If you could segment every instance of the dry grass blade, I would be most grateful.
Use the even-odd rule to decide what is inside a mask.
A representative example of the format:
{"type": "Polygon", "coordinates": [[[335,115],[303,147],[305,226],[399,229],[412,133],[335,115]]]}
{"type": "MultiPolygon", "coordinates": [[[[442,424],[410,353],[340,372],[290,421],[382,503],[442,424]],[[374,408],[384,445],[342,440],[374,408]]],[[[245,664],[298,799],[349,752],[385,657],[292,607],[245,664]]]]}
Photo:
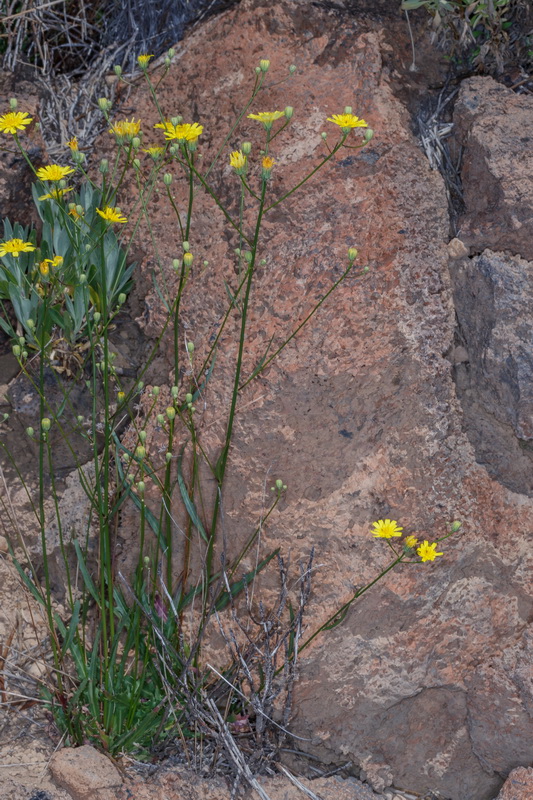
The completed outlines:
{"type": "Polygon", "coordinates": [[[308,797],[312,800],[322,800],[322,798],[318,795],[313,792],[300,781],[286,768],[282,765],[280,763],[277,767],[279,771],[286,775],[289,780],[302,792],[308,797]]]}

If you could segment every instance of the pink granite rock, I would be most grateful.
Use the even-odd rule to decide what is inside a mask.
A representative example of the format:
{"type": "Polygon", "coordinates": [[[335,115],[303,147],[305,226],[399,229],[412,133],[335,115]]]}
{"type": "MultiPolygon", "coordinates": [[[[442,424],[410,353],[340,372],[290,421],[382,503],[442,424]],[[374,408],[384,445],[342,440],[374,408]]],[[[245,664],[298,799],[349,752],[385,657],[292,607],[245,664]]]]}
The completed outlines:
{"type": "Polygon", "coordinates": [[[521,767],[513,770],[510,774],[496,800],[530,800],[533,796],[533,768],[527,768],[521,767]]]}
{"type": "Polygon", "coordinates": [[[55,782],[61,787],[67,790],[74,800],[115,800],[118,791],[122,784],[122,776],[111,760],[91,746],[85,745],[78,748],[65,748],[55,753],[50,762],[50,771],[55,782]]]}

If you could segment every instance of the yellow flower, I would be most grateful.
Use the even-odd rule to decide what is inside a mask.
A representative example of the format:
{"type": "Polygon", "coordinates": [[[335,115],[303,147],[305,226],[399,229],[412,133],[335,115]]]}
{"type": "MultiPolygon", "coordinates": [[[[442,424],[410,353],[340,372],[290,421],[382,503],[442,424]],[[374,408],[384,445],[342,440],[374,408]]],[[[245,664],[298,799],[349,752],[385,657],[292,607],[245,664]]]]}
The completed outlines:
{"type": "Polygon", "coordinates": [[[327,121],[330,121],[341,127],[344,133],[349,132],[350,129],[360,127],[368,127],[367,123],[363,120],[352,114],[334,114],[331,118],[327,118],[327,121]]]}
{"type": "Polygon", "coordinates": [[[14,238],[1,243],[0,244],[0,257],[10,254],[14,257],[18,257],[20,252],[30,252],[36,250],[36,247],[30,242],[25,242],[18,238],[14,238]]]}
{"type": "Polygon", "coordinates": [[[119,223],[127,223],[127,218],[122,215],[119,209],[107,206],[102,210],[96,208],[96,212],[104,219],[110,222],[119,223]]]}
{"type": "Polygon", "coordinates": [[[75,135],[72,139],[67,142],[67,147],[69,147],[71,151],[78,151],[78,143],[77,138],[75,135]]]}
{"type": "Polygon", "coordinates": [[[54,267],[61,266],[63,262],[63,257],[57,255],[52,259],[45,259],[39,263],[39,269],[42,275],[46,277],[49,273],[50,267],[54,267]]]}
{"type": "Polygon", "coordinates": [[[414,536],[413,535],[406,537],[405,542],[406,546],[413,549],[418,542],[418,539],[414,536]]]}
{"type": "Polygon", "coordinates": [[[44,167],[38,169],[36,173],[38,178],[49,181],[57,181],[61,180],[70,174],[74,172],[74,169],[70,167],[64,167],[55,164],[44,167]]]}
{"type": "Polygon", "coordinates": [[[264,156],[262,160],[262,166],[264,170],[271,170],[273,167],[275,163],[274,159],[268,156],[264,156]]]}
{"type": "MultiPolygon", "coordinates": [[[[197,123],[187,124],[189,123],[174,125],[170,122],[165,122],[164,127],[164,134],[166,139],[169,140],[177,139],[179,141],[183,142],[187,141],[191,142],[196,141],[203,131],[203,127],[197,123]]],[[[163,124],[159,124],[155,127],[163,127],[163,124]]]]}
{"type": "Polygon", "coordinates": [[[246,157],[240,150],[230,153],[230,166],[234,168],[237,172],[237,174],[243,174],[246,167],[247,161],[246,157]]]}
{"type": "Polygon", "coordinates": [[[126,395],[124,391],[118,391],[117,395],[117,399],[119,403],[123,403],[123,402],[125,399],[126,395]]]}
{"type": "Polygon", "coordinates": [[[444,554],[441,552],[436,552],[437,543],[429,544],[426,539],[417,549],[417,553],[420,557],[422,562],[431,561],[435,560],[436,557],[444,554]]]}
{"type": "Polygon", "coordinates": [[[284,111],[275,111],[273,112],[260,112],[256,114],[249,114],[248,118],[256,120],[262,123],[266,130],[270,130],[274,121],[284,116],[284,111]]]}
{"type": "Polygon", "coordinates": [[[163,147],[153,146],[142,150],[147,153],[155,160],[159,158],[163,155],[165,151],[163,147]]]}
{"type": "Polygon", "coordinates": [[[146,69],[147,66],[149,62],[154,56],[153,54],[142,54],[137,57],[137,60],[141,69],[146,69]]]}
{"type": "Polygon", "coordinates": [[[78,220],[82,218],[83,215],[78,212],[76,208],[77,207],[73,207],[69,209],[69,215],[73,217],[74,220],[78,220]]]}
{"type": "Polygon", "coordinates": [[[121,139],[125,138],[130,141],[139,133],[141,125],[141,120],[135,121],[133,117],[131,121],[125,120],[119,121],[112,125],[108,132],[114,134],[121,139]]]}
{"type": "Polygon", "coordinates": [[[24,131],[26,126],[30,124],[33,120],[26,112],[10,112],[0,116],[0,132],[5,133],[9,133],[15,135],[19,131],[24,131]]]}
{"type": "Polygon", "coordinates": [[[64,195],[69,192],[72,191],[72,187],[68,187],[64,189],[56,188],[52,189],[49,193],[43,195],[38,198],[40,201],[45,200],[51,199],[58,200],[64,195]]]}
{"type": "Polygon", "coordinates": [[[387,538],[398,537],[402,535],[403,528],[398,526],[396,521],[387,519],[385,520],[380,520],[373,523],[374,530],[370,531],[376,538],[387,538]]]}

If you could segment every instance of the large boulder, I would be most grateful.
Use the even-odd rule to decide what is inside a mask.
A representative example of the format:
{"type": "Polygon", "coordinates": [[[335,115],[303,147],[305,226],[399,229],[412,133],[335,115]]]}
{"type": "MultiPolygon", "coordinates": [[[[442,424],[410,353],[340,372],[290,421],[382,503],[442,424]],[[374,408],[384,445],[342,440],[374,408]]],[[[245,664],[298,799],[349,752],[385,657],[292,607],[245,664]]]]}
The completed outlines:
{"type": "MultiPolygon", "coordinates": [[[[244,541],[264,500],[264,485],[279,475],[290,485],[282,510],[265,534],[265,545],[304,554],[315,546],[321,567],[315,576],[308,631],[313,630],[388,562],[387,547],[368,534],[372,520],[391,517],[422,539],[442,535],[451,519],[462,519],[464,536],[443,543],[444,556],[435,562],[394,572],[353,606],[342,625],[317,639],[303,657],[293,730],[307,741],[297,743],[329,762],[351,759],[379,789],[390,783],[421,793],[434,790],[453,800],[488,800],[495,797],[508,771],[533,759],[532,685],[528,673],[532,601],[529,580],[532,558],[533,502],[527,494],[512,490],[477,461],[453,381],[455,313],[448,263],[449,221],[443,179],[431,170],[412,132],[406,107],[394,96],[381,56],[387,46],[380,31],[365,29],[353,15],[331,13],[310,3],[244,0],[238,8],[206,22],[180,45],[176,64],[159,89],[162,111],[205,125],[200,147],[207,165],[239,109],[246,104],[258,58],[271,59],[272,82],[251,111],[295,106],[294,124],[271,147],[276,163],[272,191],[275,197],[313,168],[324,151],[320,137],[327,117],[349,105],[377,131],[365,151],[340,155],[322,175],[267,216],[261,250],[267,264],[257,272],[245,373],[257,363],[272,336],[279,343],[341,274],[347,246],[356,244],[370,272],[363,280],[348,279],[271,368],[242,394],[223,505],[232,543],[244,541]],[[289,84],[276,84],[294,61],[299,70],[289,84]]],[[[234,240],[210,200],[200,193],[190,237],[196,264],[209,257],[210,266],[197,274],[184,304],[186,333],[200,352],[222,318],[228,300],[222,281],[235,284],[234,240]]],[[[223,433],[222,403],[226,403],[235,348],[232,328],[222,340],[216,371],[197,416],[215,448],[223,433]]],[[[153,231],[168,286],[174,285],[170,262],[179,252],[180,235],[167,207],[159,200],[153,203],[153,231]]],[[[137,284],[146,287],[145,330],[156,334],[165,315],[152,281],[155,260],[146,256],[137,284]]],[[[213,186],[237,209],[236,187],[226,156],[210,176],[213,186]]],[[[146,130],[158,119],[142,86],[131,95],[130,104],[146,130]]],[[[258,147],[260,127],[246,119],[226,150],[249,138],[258,147]]],[[[173,382],[171,344],[165,342],[167,371],[153,383],[173,382]]],[[[186,202],[186,186],[172,184],[178,204],[186,202]]],[[[514,94],[502,89],[498,102],[516,103],[514,94]]],[[[514,119],[509,113],[506,124],[511,142],[514,119]]],[[[155,431],[147,444],[160,445],[155,431]]],[[[527,228],[527,209],[519,222],[527,228]]]]}

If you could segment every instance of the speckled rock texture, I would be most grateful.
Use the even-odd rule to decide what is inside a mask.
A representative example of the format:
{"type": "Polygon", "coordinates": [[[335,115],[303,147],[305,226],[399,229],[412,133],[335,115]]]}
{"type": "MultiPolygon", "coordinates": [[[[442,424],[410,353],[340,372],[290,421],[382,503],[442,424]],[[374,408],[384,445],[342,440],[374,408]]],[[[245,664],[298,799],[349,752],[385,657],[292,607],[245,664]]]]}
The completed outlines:
{"type": "Polygon", "coordinates": [[[496,800],[529,800],[533,795],[533,769],[520,767],[511,772],[496,800]]]}
{"type": "MultiPolygon", "coordinates": [[[[272,339],[275,347],[340,275],[348,245],[359,246],[361,264],[371,267],[365,279],[348,279],[272,367],[242,393],[223,504],[232,543],[244,542],[264,504],[264,490],[278,474],[290,485],[286,499],[262,536],[265,552],[277,544],[297,557],[315,547],[319,564],[308,619],[309,633],[388,563],[387,546],[369,535],[371,521],[390,517],[422,539],[442,535],[451,519],[462,519],[464,535],[443,543],[444,556],[435,562],[394,572],[352,608],[341,627],[317,639],[303,657],[293,728],[310,751],[332,764],[350,758],[381,786],[391,782],[421,794],[433,790],[452,800],[491,800],[511,769],[533,759],[531,656],[532,499],[501,484],[476,458],[453,382],[455,315],[448,263],[449,222],[444,187],[413,136],[407,110],[394,95],[382,59],[388,45],[378,30],[368,31],[352,15],[332,13],[311,3],[245,1],[236,9],[207,22],[180,45],[173,70],[159,88],[163,112],[205,125],[200,150],[207,165],[238,110],[246,103],[258,58],[271,58],[270,86],[251,111],[295,106],[294,124],[271,145],[276,164],[270,191],[275,199],[315,166],[323,150],[319,132],[329,128],[325,118],[349,105],[375,129],[376,137],[364,151],[344,153],[309,187],[267,214],[259,252],[267,263],[257,271],[245,366],[248,375],[272,339]],[[291,82],[276,85],[292,62],[299,70],[291,82]]],[[[200,192],[190,237],[196,265],[209,258],[207,269],[197,268],[183,307],[186,326],[181,333],[195,342],[198,360],[220,323],[228,300],[223,282],[236,286],[235,239],[208,198],[200,192]]],[[[214,453],[224,431],[220,410],[228,400],[230,368],[235,357],[235,325],[222,338],[216,369],[196,418],[214,453]]],[[[153,200],[154,233],[168,286],[175,281],[169,263],[180,251],[180,235],[162,198],[153,200]]],[[[148,334],[157,333],[164,316],[151,274],[160,275],[147,247],[136,290],[147,292],[142,322],[148,334]]],[[[236,213],[239,194],[226,156],[210,175],[211,183],[236,213]]],[[[491,110],[514,143],[512,108],[524,102],[502,88],[491,110]]],[[[130,96],[130,105],[148,133],[157,119],[141,86],[130,96]]],[[[247,139],[260,146],[260,126],[246,119],[227,145],[228,152],[247,139]]],[[[170,340],[158,382],[173,382],[170,340]]],[[[187,187],[176,177],[171,190],[183,209],[187,187]]],[[[149,433],[148,448],[165,446],[155,429],[149,433]]],[[[512,180],[502,164],[499,181],[512,180]]],[[[525,231],[531,204],[520,218],[525,231]]],[[[494,134],[480,123],[478,136],[494,134]]]]}

